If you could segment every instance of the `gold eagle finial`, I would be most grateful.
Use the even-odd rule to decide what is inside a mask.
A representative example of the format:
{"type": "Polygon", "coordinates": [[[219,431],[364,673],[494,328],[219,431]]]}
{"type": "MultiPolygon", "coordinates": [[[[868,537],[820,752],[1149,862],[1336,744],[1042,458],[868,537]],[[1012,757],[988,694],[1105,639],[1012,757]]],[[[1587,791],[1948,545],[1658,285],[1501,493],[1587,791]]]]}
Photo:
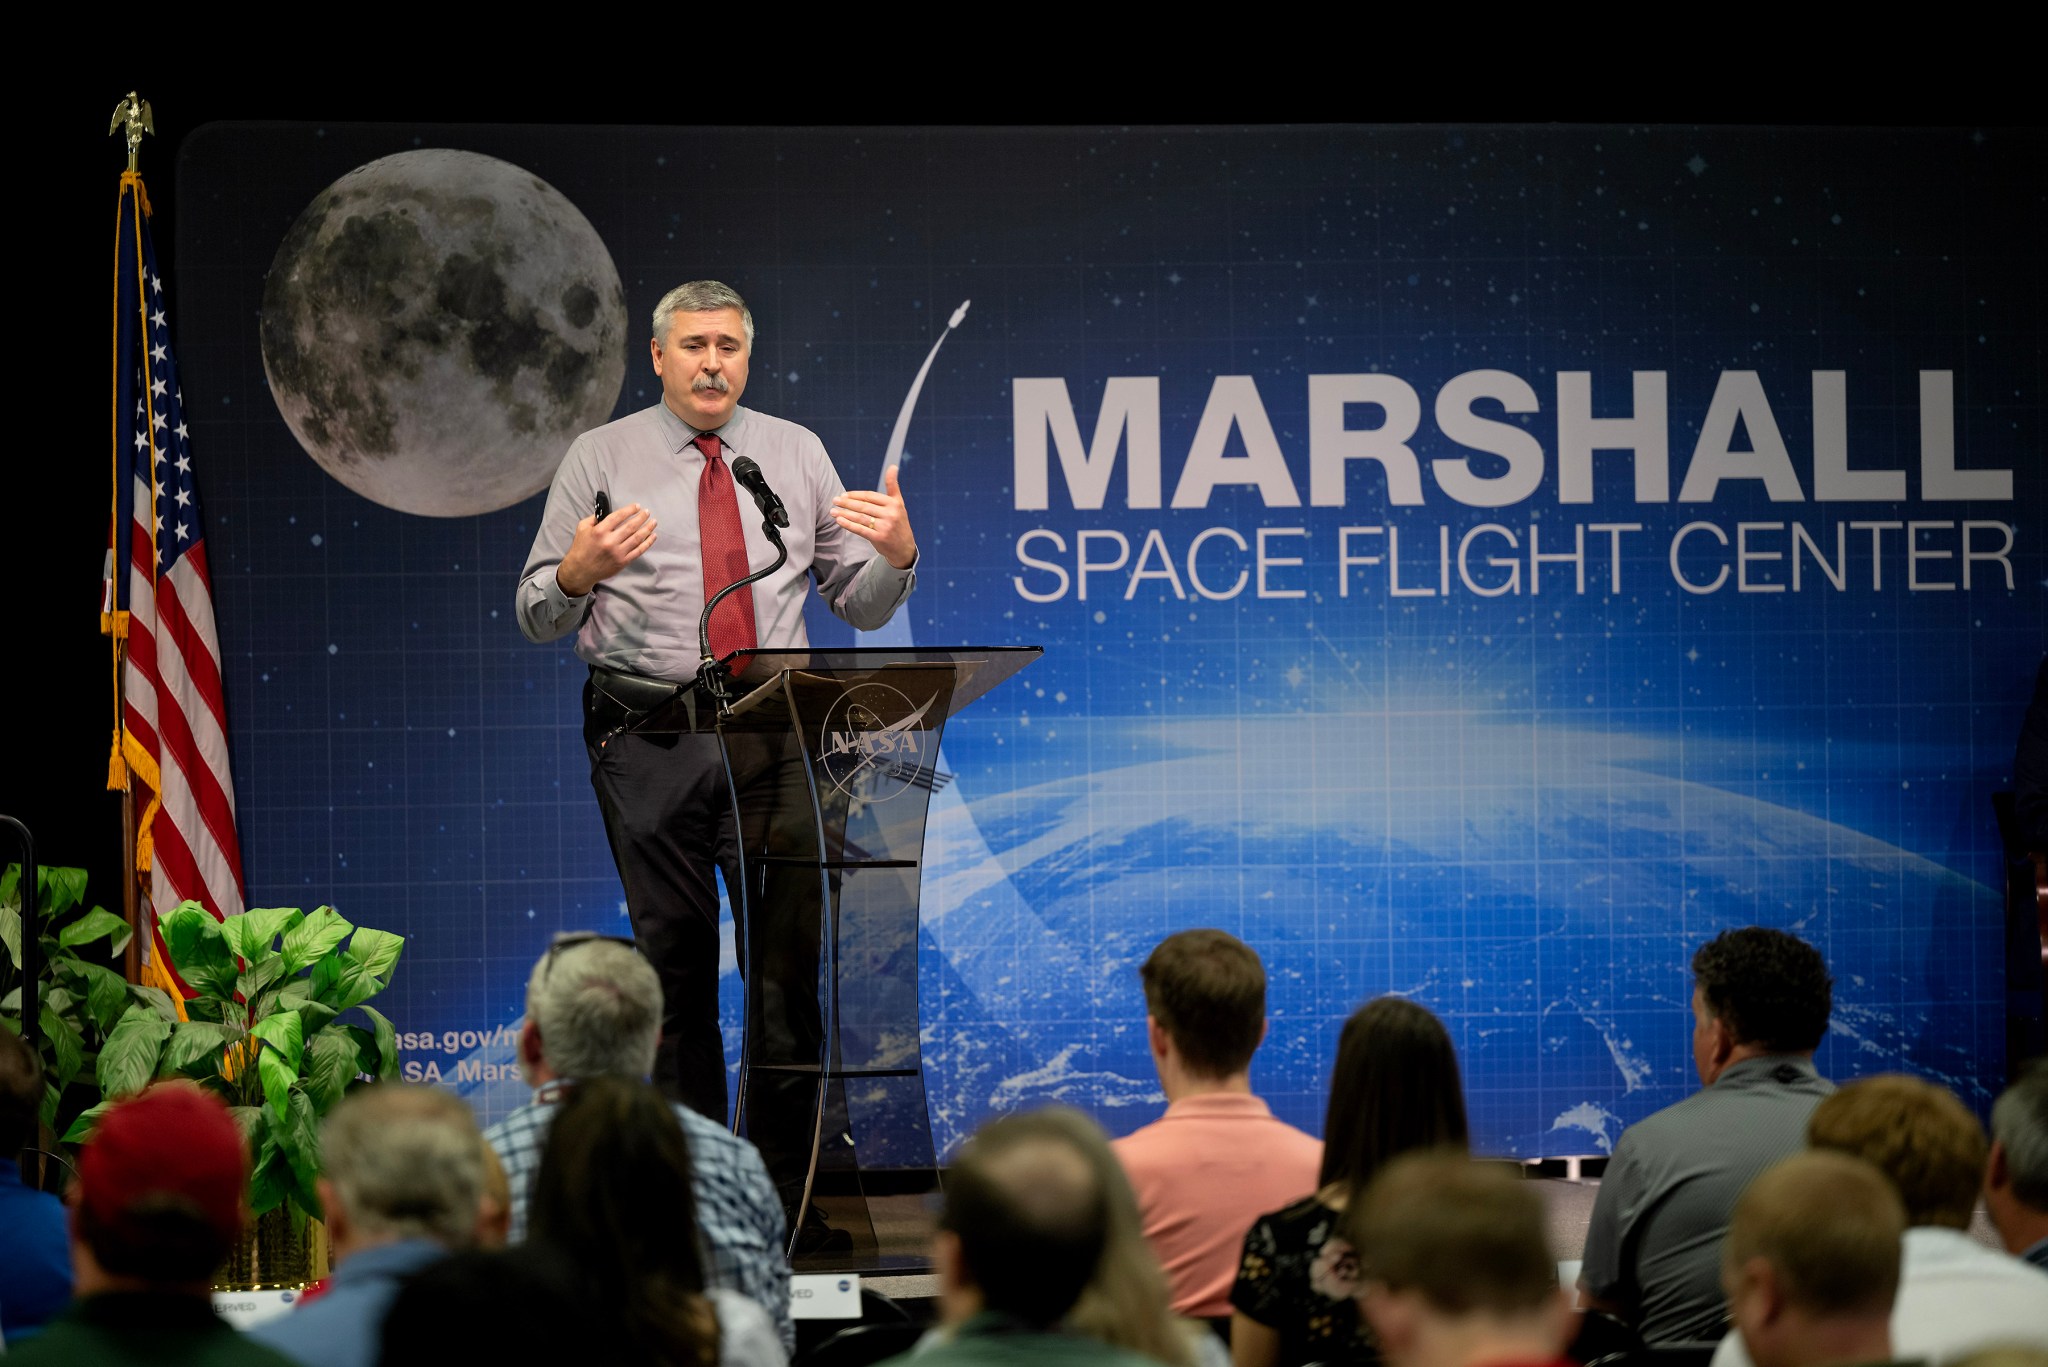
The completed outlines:
{"type": "Polygon", "coordinates": [[[151,108],[148,102],[139,98],[136,92],[131,91],[115,109],[109,130],[110,135],[121,132],[125,126],[128,151],[128,169],[131,173],[138,170],[139,152],[143,136],[154,132],[151,108]]]}

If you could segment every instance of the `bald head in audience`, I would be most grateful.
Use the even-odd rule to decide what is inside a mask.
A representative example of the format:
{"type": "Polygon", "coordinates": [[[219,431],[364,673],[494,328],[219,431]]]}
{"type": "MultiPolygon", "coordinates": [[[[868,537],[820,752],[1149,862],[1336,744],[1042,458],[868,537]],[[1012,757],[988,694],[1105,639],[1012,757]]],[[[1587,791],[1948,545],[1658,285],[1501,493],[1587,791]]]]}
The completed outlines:
{"type": "Polygon", "coordinates": [[[947,1178],[937,1248],[946,1320],[955,1324],[985,1311],[998,1312],[1037,1330],[1052,1327],[1070,1310],[1093,1275],[1106,1239],[1109,1204],[1094,1166],[1064,1129],[1041,1114],[1027,1113],[997,1120],[981,1128],[959,1151],[947,1178]]]}
{"type": "Polygon", "coordinates": [[[1547,1363],[1558,1359],[1571,1335],[1571,1312],[1558,1283],[1542,1200],[1529,1185],[1497,1165],[1475,1164],[1461,1154],[1412,1153],[1395,1160],[1343,1214],[1342,1232],[1359,1255],[1360,1305],[1392,1367],[1458,1367],[1491,1362],[1547,1363]]]}
{"type": "Polygon", "coordinates": [[[1754,1181],[1737,1204],[1723,1248],[1723,1281],[1731,1317],[1756,1367],[1824,1367],[1833,1364],[1881,1361],[1891,1356],[1890,1317],[1900,1275],[1901,1240],[1907,1223],[1904,1205],[1886,1177],[1862,1159],[1838,1152],[1812,1151],[1783,1160],[1754,1181]]]}

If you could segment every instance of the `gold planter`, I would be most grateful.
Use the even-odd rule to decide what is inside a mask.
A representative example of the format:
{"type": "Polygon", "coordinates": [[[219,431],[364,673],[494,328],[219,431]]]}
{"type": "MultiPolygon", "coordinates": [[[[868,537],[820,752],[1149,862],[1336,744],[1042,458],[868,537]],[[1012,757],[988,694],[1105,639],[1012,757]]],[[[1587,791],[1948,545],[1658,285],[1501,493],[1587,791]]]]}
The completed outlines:
{"type": "Polygon", "coordinates": [[[215,1281],[216,1290],[238,1291],[301,1289],[325,1276],[329,1268],[324,1224],[309,1219],[296,1231],[288,1208],[281,1206],[251,1220],[215,1281]]]}

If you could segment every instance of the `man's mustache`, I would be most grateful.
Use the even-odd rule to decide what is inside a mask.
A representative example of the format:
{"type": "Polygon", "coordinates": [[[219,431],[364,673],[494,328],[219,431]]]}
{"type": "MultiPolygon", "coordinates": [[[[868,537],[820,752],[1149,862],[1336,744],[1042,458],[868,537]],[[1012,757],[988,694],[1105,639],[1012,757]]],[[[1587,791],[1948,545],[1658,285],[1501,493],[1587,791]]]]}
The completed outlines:
{"type": "Polygon", "coordinates": [[[722,374],[715,374],[699,377],[692,385],[693,391],[711,390],[722,393],[729,392],[729,384],[722,374]]]}

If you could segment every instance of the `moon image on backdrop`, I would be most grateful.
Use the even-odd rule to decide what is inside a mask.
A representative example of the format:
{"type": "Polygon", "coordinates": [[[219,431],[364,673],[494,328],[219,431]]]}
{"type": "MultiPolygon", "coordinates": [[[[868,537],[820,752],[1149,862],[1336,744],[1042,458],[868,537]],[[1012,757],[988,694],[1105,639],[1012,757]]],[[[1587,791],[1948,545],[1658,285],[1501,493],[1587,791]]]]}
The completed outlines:
{"type": "Polygon", "coordinates": [[[553,187],[516,165],[471,152],[431,148],[384,157],[349,172],[316,197],[285,236],[267,276],[262,303],[261,348],[270,387],[282,416],[313,460],[349,488],[382,505],[422,516],[459,517],[495,511],[545,489],[571,439],[608,419],[624,380],[626,320],[622,282],[602,239],[581,212],[553,187]]]}

